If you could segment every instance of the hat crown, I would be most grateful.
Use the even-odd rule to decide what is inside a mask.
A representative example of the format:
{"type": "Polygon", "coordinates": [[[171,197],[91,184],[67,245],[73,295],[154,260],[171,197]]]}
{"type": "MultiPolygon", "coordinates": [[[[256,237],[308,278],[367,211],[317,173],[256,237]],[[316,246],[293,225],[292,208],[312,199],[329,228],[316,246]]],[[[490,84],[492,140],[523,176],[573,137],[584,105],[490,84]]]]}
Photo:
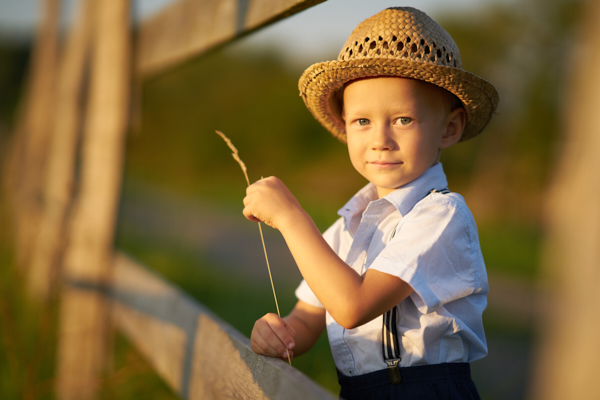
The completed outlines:
{"type": "Polygon", "coordinates": [[[407,60],[463,69],[459,49],[450,35],[436,22],[426,14],[416,9],[409,7],[393,7],[382,11],[375,15],[365,20],[356,27],[346,42],[338,57],[338,61],[343,61],[378,58],[400,60],[407,60]]]}

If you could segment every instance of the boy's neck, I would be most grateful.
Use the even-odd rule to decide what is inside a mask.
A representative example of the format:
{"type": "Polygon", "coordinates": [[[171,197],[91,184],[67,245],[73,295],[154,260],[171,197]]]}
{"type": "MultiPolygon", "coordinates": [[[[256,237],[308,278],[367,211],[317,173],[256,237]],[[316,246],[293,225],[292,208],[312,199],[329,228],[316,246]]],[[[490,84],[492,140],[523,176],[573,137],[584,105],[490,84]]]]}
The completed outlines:
{"type": "MultiPolygon", "coordinates": [[[[380,199],[388,195],[394,191],[403,187],[411,183],[415,180],[420,178],[420,177],[424,175],[420,175],[420,176],[416,178],[412,181],[408,182],[405,184],[401,186],[394,188],[386,188],[376,187],[377,191],[377,198],[380,199]]],[[[437,158],[437,159],[430,167],[430,168],[438,164],[439,164],[439,154],[437,158]]]]}

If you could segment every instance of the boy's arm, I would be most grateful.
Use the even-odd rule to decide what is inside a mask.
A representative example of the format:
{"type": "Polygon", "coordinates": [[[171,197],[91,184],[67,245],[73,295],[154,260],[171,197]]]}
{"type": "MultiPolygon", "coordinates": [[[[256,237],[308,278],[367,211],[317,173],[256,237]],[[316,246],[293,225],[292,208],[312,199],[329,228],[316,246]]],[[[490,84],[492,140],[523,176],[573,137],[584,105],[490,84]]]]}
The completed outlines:
{"type": "Polygon", "coordinates": [[[306,352],[313,346],[320,336],[325,328],[325,309],[316,307],[299,300],[290,314],[282,319],[276,314],[268,314],[256,321],[251,336],[251,348],[256,353],[287,360],[286,348],[290,350],[290,357],[298,356],[306,352]]]}
{"type": "Polygon", "coordinates": [[[308,214],[304,211],[294,197],[279,179],[271,177],[259,181],[249,187],[244,202],[245,206],[244,213],[248,219],[255,221],[260,220],[281,231],[301,273],[315,295],[336,321],[345,328],[353,328],[361,325],[384,313],[414,292],[410,285],[398,278],[375,270],[369,270],[362,276],[347,265],[331,248],[326,242],[308,214]]]}

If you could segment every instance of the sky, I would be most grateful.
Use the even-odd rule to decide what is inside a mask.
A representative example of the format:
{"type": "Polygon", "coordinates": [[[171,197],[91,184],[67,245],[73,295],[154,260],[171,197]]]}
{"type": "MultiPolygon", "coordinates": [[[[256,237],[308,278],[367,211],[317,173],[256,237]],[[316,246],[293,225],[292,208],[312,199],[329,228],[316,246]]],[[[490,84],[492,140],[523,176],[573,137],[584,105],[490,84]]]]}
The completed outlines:
{"type": "MultiPolygon", "coordinates": [[[[231,51],[237,51],[253,46],[274,48],[292,62],[322,61],[326,57],[336,57],[339,50],[355,26],[363,20],[388,7],[395,6],[412,6],[420,9],[435,19],[449,13],[468,13],[476,15],[476,10],[492,3],[509,2],[517,0],[405,0],[401,1],[387,0],[327,0],[327,1],[261,30],[234,44],[231,51]]],[[[25,41],[30,38],[40,14],[42,0],[0,0],[0,38],[7,40],[25,41]]],[[[142,19],[158,11],[173,0],[133,0],[134,13],[138,19],[142,19]]],[[[63,18],[67,22],[76,8],[77,0],[63,0],[66,5],[63,18]]]]}

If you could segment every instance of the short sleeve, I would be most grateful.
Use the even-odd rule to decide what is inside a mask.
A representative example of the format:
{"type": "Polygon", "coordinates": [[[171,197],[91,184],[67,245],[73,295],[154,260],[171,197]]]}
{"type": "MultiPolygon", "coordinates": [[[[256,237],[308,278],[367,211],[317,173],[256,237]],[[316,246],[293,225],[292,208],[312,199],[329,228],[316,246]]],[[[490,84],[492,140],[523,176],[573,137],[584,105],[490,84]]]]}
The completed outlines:
{"type": "Polygon", "coordinates": [[[398,277],[409,284],[415,291],[410,295],[421,313],[428,313],[441,305],[469,295],[476,291],[476,269],[483,268],[483,263],[475,223],[462,197],[456,194],[432,194],[420,202],[400,221],[395,235],[372,263],[369,268],[398,277]]]}
{"type": "MultiPolygon", "coordinates": [[[[336,253],[339,254],[340,240],[340,236],[344,226],[344,222],[343,218],[339,218],[336,222],[323,233],[323,237],[325,240],[336,253]]],[[[316,307],[325,308],[314,294],[305,280],[302,281],[295,292],[296,298],[316,307]]]]}
{"type": "Polygon", "coordinates": [[[295,292],[296,297],[304,302],[316,307],[324,308],[322,304],[314,294],[304,279],[302,281],[298,287],[295,292]]]}

